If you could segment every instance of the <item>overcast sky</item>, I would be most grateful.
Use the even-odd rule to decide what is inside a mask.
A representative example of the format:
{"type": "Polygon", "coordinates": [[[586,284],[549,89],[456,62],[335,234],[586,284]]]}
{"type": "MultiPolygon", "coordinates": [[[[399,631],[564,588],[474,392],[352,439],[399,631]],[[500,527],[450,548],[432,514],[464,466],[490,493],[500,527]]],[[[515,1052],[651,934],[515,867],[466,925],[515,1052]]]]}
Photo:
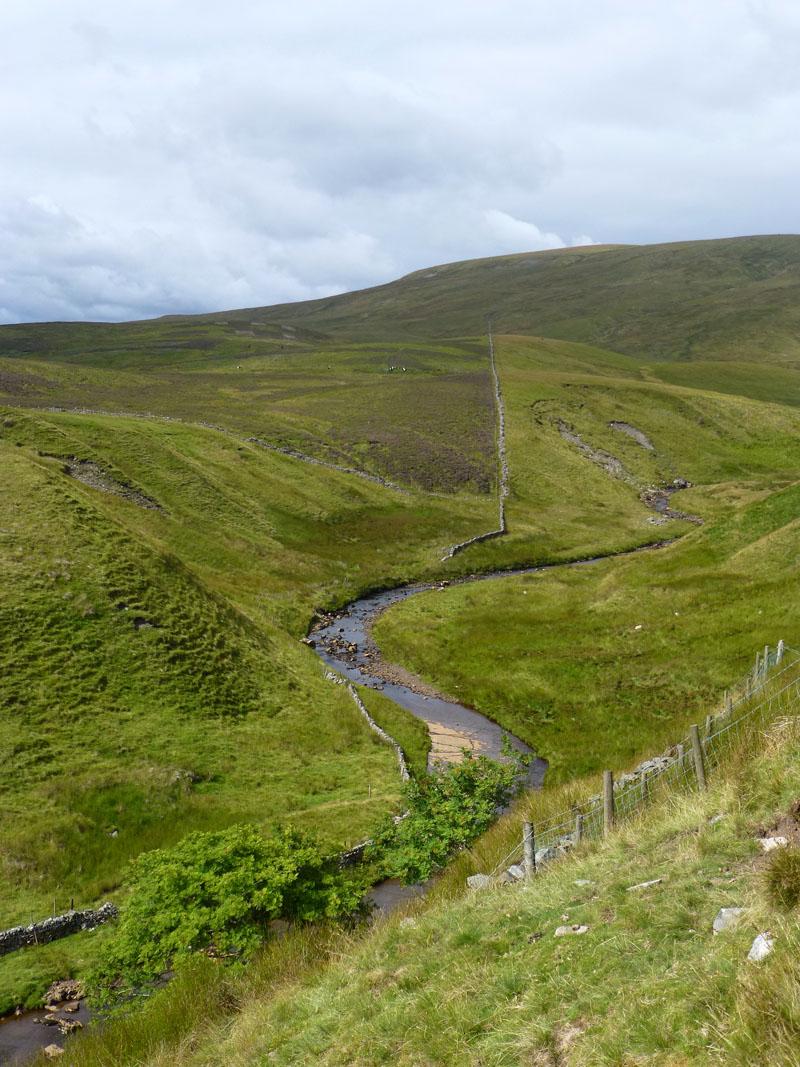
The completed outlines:
{"type": "Polygon", "coordinates": [[[6,0],[0,15],[0,321],[124,319],[256,305],[320,296],[387,281],[413,270],[453,260],[593,242],[650,242],[800,230],[800,2],[796,0],[450,0],[280,0],[6,0]]]}

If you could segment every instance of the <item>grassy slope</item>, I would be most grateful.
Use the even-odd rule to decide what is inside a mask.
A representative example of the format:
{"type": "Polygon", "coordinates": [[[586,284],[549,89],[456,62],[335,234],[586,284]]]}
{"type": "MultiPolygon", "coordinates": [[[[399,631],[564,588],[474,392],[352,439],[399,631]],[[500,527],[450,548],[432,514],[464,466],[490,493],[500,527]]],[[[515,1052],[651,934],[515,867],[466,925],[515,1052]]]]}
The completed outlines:
{"type": "Polygon", "coordinates": [[[707,523],[667,550],[522,577],[499,579],[414,597],[391,609],[374,628],[384,654],[432,680],[523,737],[551,761],[551,779],[618,764],[675,728],[671,720],[690,717],[723,686],[735,662],[743,671],[752,648],[790,635],[800,576],[795,551],[800,504],[800,422],[791,409],[637,381],[541,370],[540,349],[560,351],[559,344],[500,338],[497,345],[507,416],[511,487],[508,537],[463,554],[471,559],[480,554],[482,564],[579,557],[616,531],[663,538],[685,523],[652,527],[632,485],[611,476],[560,436],[555,420],[567,422],[592,446],[617,457],[640,485],[668,483],[676,476],[688,477],[698,486],[673,498],[674,505],[707,516],[707,523]],[[652,453],[608,424],[613,420],[628,422],[646,433],[655,447],[652,453]]]}
{"type": "Polygon", "coordinates": [[[85,324],[51,324],[0,329],[0,400],[24,407],[61,407],[160,415],[213,424],[284,447],[290,447],[340,465],[352,466],[427,489],[489,491],[494,475],[490,385],[484,344],[347,344],[311,341],[301,332],[284,341],[271,337],[242,337],[231,327],[203,328],[186,323],[173,344],[152,340],[171,336],[164,324],[130,324],[90,327],[85,324]]]}
{"type": "MultiPolygon", "coordinates": [[[[362,834],[380,808],[395,799],[397,778],[392,751],[374,743],[346,696],[323,680],[317,658],[288,635],[303,633],[315,605],[345,600],[357,586],[393,582],[425,569],[436,557],[443,529],[458,538],[474,527],[475,505],[402,494],[331,471],[322,482],[315,469],[206,430],[148,422],[14,414],[6,422],[0,453],[6,523],[2,535],[3,570],[4,756],[12,772],[4,777],[5,875],[29,888],[5,896],[5,922],[28,916],[31,901],[99,893],[113,885],[123,858],[201,825],[219,825],[240,817],[264,823],[279,815],[320,826],[329,840],[362,834]],[[168,514],[147,510],[66,477],[58,460],[36,453],[89,457],[160,502],[168,514]],[[406,548],[386,550],[388,530],[407,530],[406,548]],[[201,781],[170,781],[176,770],[191,770],[201,781]],[[363,797],[365,781],[375,781],[372,806],[363,797]],[[106,837],[111,823],[121,831],[116,839],[106,837]],[[153,625],[137,631],[134,617],[153,625]]],[[[411,753],[423,762],[417,728],[404,727],[411,753]]],[[[369,698],[380,718],[388,713],[376,693],[369,698]]]]}
{"type": "MultiPolygon", "coordinates": [[[[611,479],[561,438],[552,419],[560,418],[621,459],[641,483],[681,474],[705,485],[691,507],[720,519],[797,477],[796,420],[790,410],[748,403],[742,396],[792,403],[797,388],[796,283],[799,238],[762,238],[643,249],[573,250],[448,266],[370,291],[289,308],[129,325],[47,324],[0,329],[0,396],[9,403],[0,450],[6,496],[17,505],[3,557],[10,590],[4,656],[16,702],[10,704],[12,738],[31,765],[5,782],[11,830],[3,868],[12,918],[53,897],[114,886],[124,857],[198,826],[281,814],[324,827],[328,837],[357,836],[371,815],[360,794],[372,760],[378,804],[391,802],[396,775],[389,754],[375,745],[341,695],[322,684],[316,660],[296,643],[315,607],[341,603],[358,591],[411,578],[616,550],[686,530],[680,521],[652,528],[631,484],[611,479]],[[509,424],[511,536],[469,550],[438,571],[439,548],[494,524],[491,401],[483,330],[486,311],[494,311],[509,424]],[[383,473],[413,488],[408,496],[265,452],[230,435],[181,423],[32,412],[49,406],[147,412],[218,425],[337,462],[383,473]],[[164,516],[71,482],[49,456],[90,458],[165,506],[164,516]],[[658,443],[656,458],[606,425],[611,418],[641,422],[658,443]],[[158,625],[132,631],[121,603],[158,625]],[[196,771],[200,781],[170,780],[180,769],[196,771]],[[514,336],[510,331],[550,333],[559,340],[514,336]],[[93,863],[83,876],[78,855],[85,848],[93,863]],[[102,735],[109,712],[116,733],[102,735]]],[[[599,625],[576,578],[568,609],[553,620],[518,613],[505,596],[477,605],[464,627],[508,621],[508,669],[484,664],[513,703],[531,692],[527,635],[544,620],[569,647],[577,620],[586,654],[582,686],[605,660],[593,647],[599,625]]],[[[765,558],[794,572],[789,520],[763,538],[736,542],[757,573],[765,558]]],[[[420,730],[373,692],[368,704],[422,761],[420,730]]],[[[703,591],[728,578],[728,555],[691,559],[691,578],[703,591]]],[[[649,605],[647,580],[607,564],[620,581],[611,602],[649,605]]],[[[651,653],[642,684],[663,683],[664,650],[651,653]]],[[[681,626],[679,646],[696,663],[703,653],[692,629],[681,626]]],[[[734,621],[748,619],[748,605],[729,581],[734,621]]],[[[781,610],[792,584],[764,586],[781,610]]],[[[641,739],[659,737],[663,721],[640,722],[641,739]]],[[[540,680],[557,689],[565,680],[562,657],[554,672],[540,680]]],[[[559,759],[575,758],[563,736],[549,750],[559,759]]],[[[697,677],[700,691],[731,671],[697,677]]],[[[605,659],[631,665],[614,647],[605,659]]],[[[612,610],[601,622],[623,626],[612,610]]]]}
{"type": "Polygon", "coordinates": [[[530,334],[583,342],[646,358],[780,361],[796,369],[800,348],[798,337],[798,288],[800,284],[800,236],[786,235],[642,246],[575,249],[522,254],[449,264],[417,272],[388,285],[319,300],[201,317],[204,322],[248,323],[255,317],[333,332],[342,330],[352,339],[478,335],[485,330],[486,315],[492,315],[497,332],[530,334]]]}
{"type": "Polygon", "coordinates": [[[467,855],[437,889],[434,900],[384,921],[365,936],[298,936],[272,946],[247,974],[228,978],[207,962],[164,991],[149,1013],[118,1024],[71,1048],[72,1067],[137,1064],[186,1067],[270,1064],[372,1065],[386,1063],[457,1067],[587,1067],[598,1064],[710,1065],[794,1066],[800,1050],[796,984],[800,936],[794,914],[772,904],[762,888],[763,864],[755,837],[771,830],[781,814],[793,809],[800,786],[800,729],[796,720],[779,720],[762,736],[749,738],[712,780],[708,794],[672,797],[597,845],[587,847],[549,869],[532,884],[465,895],[463,877],[477,862],[485,870],[506,854],[509,834],[518,841],[520,813],[505,818],[479,847],[480,857],[467,855]],[[744,959],[756,934],[767,929],[775,939],[774,954],[756,965],[744,959]],[[739,927],[714,937],[711,924],[720,907],[745,907],[739,927]],[[554,938],[554,929],[565,922],[588,925],[583,936],[554,938]],[[649,889],[628,892],[628,886],[659,878],[649,889]],[[202,990],[202,1018],[194,1007],[202,990]]]}

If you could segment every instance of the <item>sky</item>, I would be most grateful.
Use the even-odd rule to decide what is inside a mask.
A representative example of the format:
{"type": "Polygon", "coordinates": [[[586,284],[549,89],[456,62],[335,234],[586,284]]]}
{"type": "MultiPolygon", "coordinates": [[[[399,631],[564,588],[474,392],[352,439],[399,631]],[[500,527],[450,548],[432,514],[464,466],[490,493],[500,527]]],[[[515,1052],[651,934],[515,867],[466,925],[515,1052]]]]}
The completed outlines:
{"type": "Polygon", "coordinates": [[[0,322],[89,319],[111,321],[262,305],[313,298],[382,283],[418,269],[463,259],[592,243],[646,243],[800,231],[800,4],[795,0],[469,0],[227,0],[6,0],[0,11],[0,322]]]}

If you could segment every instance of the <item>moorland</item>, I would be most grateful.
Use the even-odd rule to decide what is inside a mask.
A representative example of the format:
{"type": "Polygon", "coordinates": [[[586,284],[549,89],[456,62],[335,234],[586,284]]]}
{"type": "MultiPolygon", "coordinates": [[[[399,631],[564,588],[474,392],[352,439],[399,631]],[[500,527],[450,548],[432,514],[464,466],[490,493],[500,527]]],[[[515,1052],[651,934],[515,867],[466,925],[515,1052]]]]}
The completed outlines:
{"type": "MultiPolygon", "coordinates": [[[[316,830],[331,845],[359,841],[400,798],[396,761],[301,640],[316,616],[373,589],[541,564],[564,566],[421,594],[390,610],[374,628],[383,653],[508,728],[550,761],[546,788],[627,764],[669,742],[750,665],[753,650],[783,638],[796,645],[800,497],[800,237],[778,236],[643,247],[588,247],[436,266],[374,289],[298,304],[120,324],[52,323],[0,327],[0,431],[2,624],[2,927],[48,913],[57,901],[88,904],[118,893],[126,862],[144,850],[175,843],[191,830],[278,821],[316,830]],[[506,534],[442,561],[442,548],[494,527],[497,511],[496,416],[485,334],[491,320],[505,419],[510,478],[506,534]],[[666,512],[645,505],[656,489],[670,498],[666,512]],[[626,556],[620,552],[668,541],[666,548],[626,556]]],[[[104,932],[0,960],[0,1008],[35,1001],[50,978],[88,966],[104,932]]],[[[363,689],[364,704],[424,774],[428,743],[424,727],[373,689],[363,689]]],[[[390,1028],[386,1048],[395,1059],[403,1039],[390,1028]]]]}

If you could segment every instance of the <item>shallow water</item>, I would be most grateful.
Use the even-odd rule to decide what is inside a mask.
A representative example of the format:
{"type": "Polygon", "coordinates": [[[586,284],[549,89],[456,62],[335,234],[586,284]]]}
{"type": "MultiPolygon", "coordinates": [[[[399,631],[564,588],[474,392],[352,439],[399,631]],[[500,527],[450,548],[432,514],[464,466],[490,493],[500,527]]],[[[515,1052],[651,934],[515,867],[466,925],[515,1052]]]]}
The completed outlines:
{"type": "MultiPolygon", "coordinates": [[[[65,1039],[56,1026],[46,1026],[36,1021],[52,1014],[65,1018],[80,1021],[85,1027],[92,1014],[84,1001],[80,1001],[77,1012],[46,1012],[42,1009],[24,1012],[18,1016],[11,1016],[0,1020],[0,1063],[3,1067],[24,1062],[47,1045],[53,1044],[63,1048],[65,1039]]],[[[53,1062],[62,1062],[60,1057],[53,1062]]]]}

